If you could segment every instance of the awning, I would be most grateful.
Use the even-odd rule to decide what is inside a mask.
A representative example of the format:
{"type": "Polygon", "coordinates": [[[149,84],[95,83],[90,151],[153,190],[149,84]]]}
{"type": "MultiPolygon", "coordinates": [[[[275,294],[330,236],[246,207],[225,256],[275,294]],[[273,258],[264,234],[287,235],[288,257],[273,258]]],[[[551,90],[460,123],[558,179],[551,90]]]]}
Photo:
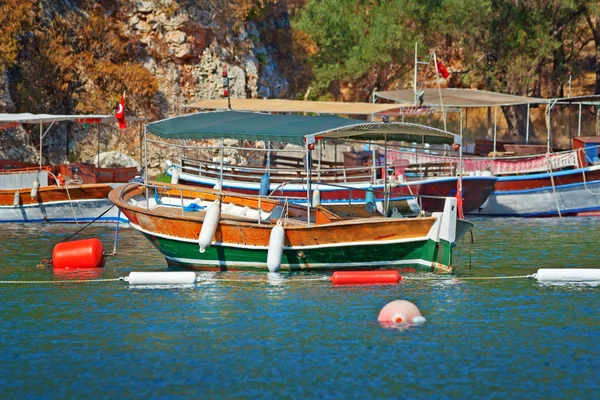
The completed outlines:
{"type": "Polygon", "coordinates": [[[460,143],[460,137],[445,131],[423,125],[397,122],[366,122],[328,115],[323,116],[279,115],[238,111],[213,111],[180,116],[148,124],[147,131],[165,139],[190,139],[195,140],[222,139],[251,140],[281,142],[301,145],[305,144],[305,139],[340,138],[359,137],[366,140],[385,140],[419,142],[423,141],[433,144],[450,144],[454,142],[460,143]]]}
{"type": "Polygon", "coordinates": [[[83,123],[116,123],[117,121],[115,117],[111,115],[58,115],[42,114],[20,113],[16,113],[12,114],[0,114],[0,124],[20,123],[27,124],[45,124],[62,121],[71,121],[83,123]]]}
{"type": "MultiPolygon", "coordinates": [[[[424,90],[423,100],[423,105],[438,107],[442,106],[446,107],[469,108],[502,106],[536,104],[545,104],[551,101],[546,99],[521,96],[471,89],[458,89],[454,88],[444,89],[436,89],[430,88],[424,90]]],[[[411,88],[410,90],[402,90],[375,92],[376,97],[393,101],[397,103],[415,103],[415,96],[414,92],[411,88]]]]}
{"type": "Polygon", "coordinates": [[[591,106],[597,105],[600,106],[600,95],[581,95],[583,96],[578,96],[566,98],[561,98],[552,100],[552,102],[556,101],[556,103],[561,104],[579,104],[591,106]]]}
{"type": "MultiPolygon", "coordinates": [[[[321,114],[362,115],[369,115],[386,112],[398,109],[398,104],[392,104],[357,103],[345,102],[333,102],[290,100],[266,99],[231,99],[231,109],[237,111],[246,111],[286,113],[299,113],[304,112],[321,114]]],[[[186,108],[209,110],[227,110],[228,106],[227,99],[215,99],[199,101],[186,106],[186,108]]]]}

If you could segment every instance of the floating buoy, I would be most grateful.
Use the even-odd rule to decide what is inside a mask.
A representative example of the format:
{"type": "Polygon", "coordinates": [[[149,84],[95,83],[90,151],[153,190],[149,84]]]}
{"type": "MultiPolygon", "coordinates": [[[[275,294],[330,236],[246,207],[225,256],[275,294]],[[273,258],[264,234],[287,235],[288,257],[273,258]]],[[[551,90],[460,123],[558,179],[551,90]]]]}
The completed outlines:
{"type": "Polygon", "coordinates": [[[279,220],[276,225],[272,228],[269,242],[267,260],[267,266],[270,272],[275,272],[280,269],[283,252],[283,248],[285,235],[285,231],[282,225],[281,220],[279,220]]]}
{"type": "Polygon", "coordinates": [[[201,230],[198,241],[200,249],[200,253],[204,253],[204,252],[211,244],[216,231],[217,226],[220,218],[221,204],[219,199],[208,206],[204,220],[202,224],[201,230]]]}
{"type": "Polygon", "coordinates": [[[172,168],[171,171],[171,184],[178,184],[180,176],[177,168],[172,168]]]}
{"type": "Polygon", "coordinates": [[[557,268],[555,269],[539,269],[535,275],[536,279],[541,282],[547,282],[580,283],[586,283],[584,282],[592,283],[596,282],[600,283],[600,269],[585,269],[581,268],[577,269],[561,268],[557,268]]]}
{"type": "Polygon", "coordinates": [[[261,177],[260,184],[259,195],[262,196],[268,196],[270,191],[270,178],[268,173],[266,173],[261,177]]]}
{"type": "Polygon", "coordinates": [[[399,323],[422,324],[427,321],[422,315],[419,309],[411,302],[404,300],[397,300],[389,303],[381,309],[378,318],[378,322],[391,323],[399,323]]]}
{"type": "Polygon", "coordinates": [[[317,186],[313,192],[312,201],[312,206],[315,207],[316,207],[321,205],[321,200],[320,191],[317,186]]]}
{"type": "Polygon", "coordinates": [[[381,271],[338,271],[334,272],[330,279],[334,285],[365,285],[388,284],[398,284],[403,278],[398,271],[387,271],[383,270],[381,271]]]}
{"type": "Polygon", "coordinates": [[[15,207],[19,207],[21,203],[21,200],[19,191],[17,190],[14,195],[13,202],[13,206],[15,207]]]}
{"type": "Polygon", "coordinates": [[[52,255],[52,261],[53,267],[57,269],[66,268],[75,268],[82,269],[103,268],[105,262],[103,245],[96,237],[89,239],[81,240],[59,243],[54,247],[52,255]]]}
{"type": "Polygon", "coordinates": [[[37,177],[36,177],[32,185],[32,188],[30,193],[31,199],[35,199],[37,196],[39,190],[40,184],[40,183],[37,177]]]}
{"type": "Polygon", "coordinates": [[[126,280],[129,282],[129,285],[192,285],[196,283],[197,279],[196,273],[192,271],[182,271],[172,272],[155,271],[151,272],[131,272],[126,280]]]}

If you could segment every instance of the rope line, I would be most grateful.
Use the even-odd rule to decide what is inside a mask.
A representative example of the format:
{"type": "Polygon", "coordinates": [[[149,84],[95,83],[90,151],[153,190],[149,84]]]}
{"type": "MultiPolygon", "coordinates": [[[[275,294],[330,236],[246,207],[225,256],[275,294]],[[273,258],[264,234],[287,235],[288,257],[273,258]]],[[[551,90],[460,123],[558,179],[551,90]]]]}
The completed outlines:
{"type": "Polygon", "coordinates": [[[108,282],[125,281],[124,276],[119,278],[109,279],[103,279],[81,280],[77,279],[67,280],[58,280],[28,281],[0,281],[0,284],[45,284],[68,283],[95,283],[108,282]]]}
{"type": "MultiPolygon", "coordinates": [[[[292,278],[270,279],[266,278],[257,279],[245,279],[241,278],[237,279],[221,278],[197,278],[196,284],[203,283],[229,282],[232,283],[268,283],[272,281],[284,283],[309,282],[325,282],[330,280],[329,277],[315,278],[292,278]]],[[[466,280],[493,280],[535,278],[536,274],[529,275],[509,276],[475,277],[456,277],[450,276],[446,277],[436,276],[425,276],[421,277],[403,276],[404,280],[411,281],[443,281],[466,280]]],[[[71,283],[100,283],[109,282],[128,281],[128,277],[119,277],[121,278],[101,279],[87,279],[55,280],[21,281],[0,281],[0,284],[48,284],[71,283]]]]}
{"type": "Polygon", "coordinates": [[[57,243],[61,243],[67,241],[68,241],[85,229],[95,222],[111,210],[116,205],[112,205],[112,206],[102,213],[92,221],[90,222],[74,233],[67,238],[62,240],[57,243]]]}
{"type": "Polygon", "coordinates": [[[531,275],[507,276],[503,276],[481,277],[463,277],[451,276],[445,277],[435,276],[415,277],[407,276],[403,278],[406,280],[424,280],[422,281],[431,280],[446,281],[457,280],[493,280],[512,279],[535,278],[537,274],[529,274],[531,275]]]}

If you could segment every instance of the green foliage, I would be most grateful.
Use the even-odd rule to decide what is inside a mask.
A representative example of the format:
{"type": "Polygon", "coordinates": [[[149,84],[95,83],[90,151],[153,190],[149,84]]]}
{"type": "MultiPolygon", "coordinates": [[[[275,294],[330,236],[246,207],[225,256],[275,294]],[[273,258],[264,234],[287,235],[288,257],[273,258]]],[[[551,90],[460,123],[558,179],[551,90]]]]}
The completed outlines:
{"type": "MultiPolygon", "coordinates": [[[[598,1],[580,0],[387,0],[375,1],[353,0],[309,0],[292,26],[307,35],[305,42],[313,42],[314,52],[310,60],[315,72],[316,86],[323,92],[344,81],[355,83],[368,82],[386,90],[386,85],[410,82],[414,44],[419,43],[420,53],[435,51],[446,64],[457,63],[461,70],[452,77],[453,85],[467,85],[519,94],[530,92],[545,82],[549,85],[553,94],[558,96],[569,70],[573,70],[572,64],[581,54],[583,47],[591,41],[600,17],[593,11],[598,9],[598,1]]],[[[596,63],[600,64],[600,55],[596,49],[596,63]]],[[[598,35],[596,47],[600,49],[600,33],[598,35]]]]}
{"type": "Polygon", "coordinates": [[[157,182],[163,182],[170,183],[171,181],[171,176],[169,176],[165,171],[154,178],[153,180],[157,182]]]}
{"type": "Polygon", "coordinates": [[[368,80],[372,86],[386,82],[390,69],[396,74],[404,70],[402,66],[411,65],[410,59],[417,36],[407,23],[399,1],[366,2],[359,0],[350,0],[341,2],[334,0],[311,0],[294,23],[294,28],[308,35],[317,49],[311,59],[314,67],[318,86],[323,89],[328,88],[332,82],[342,80],[368,80]],[[377,76],[373,79],[368,76],[373,73],[377,76]]]}

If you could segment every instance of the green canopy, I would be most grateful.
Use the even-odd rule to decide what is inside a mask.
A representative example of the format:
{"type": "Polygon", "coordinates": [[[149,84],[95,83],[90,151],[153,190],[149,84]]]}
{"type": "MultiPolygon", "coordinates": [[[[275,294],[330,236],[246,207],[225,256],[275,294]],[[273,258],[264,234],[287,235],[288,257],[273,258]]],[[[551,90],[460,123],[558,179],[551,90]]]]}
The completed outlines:
{"type": "Polygon", "coordinates": [[[147,131],[160,137],[168,139],[187,139],[200,140],[225,138],[229,139],[283,142],[299,145],[303,145],[306,139],[311,143],[313,139],[330,138],[344,138],[360,135],[361,139],[370,140],[392,140],[399,141],[420,142],[422,137],[426,135],[425,142],[433,144],[460,142],[460,138],[450,133],[434,128],[416,124],[402,123],[367,122],[334,116],[275,115],[252,112],[230,111],[231,110],[190,114],[172,118],[148,124],[147,131]]]}

